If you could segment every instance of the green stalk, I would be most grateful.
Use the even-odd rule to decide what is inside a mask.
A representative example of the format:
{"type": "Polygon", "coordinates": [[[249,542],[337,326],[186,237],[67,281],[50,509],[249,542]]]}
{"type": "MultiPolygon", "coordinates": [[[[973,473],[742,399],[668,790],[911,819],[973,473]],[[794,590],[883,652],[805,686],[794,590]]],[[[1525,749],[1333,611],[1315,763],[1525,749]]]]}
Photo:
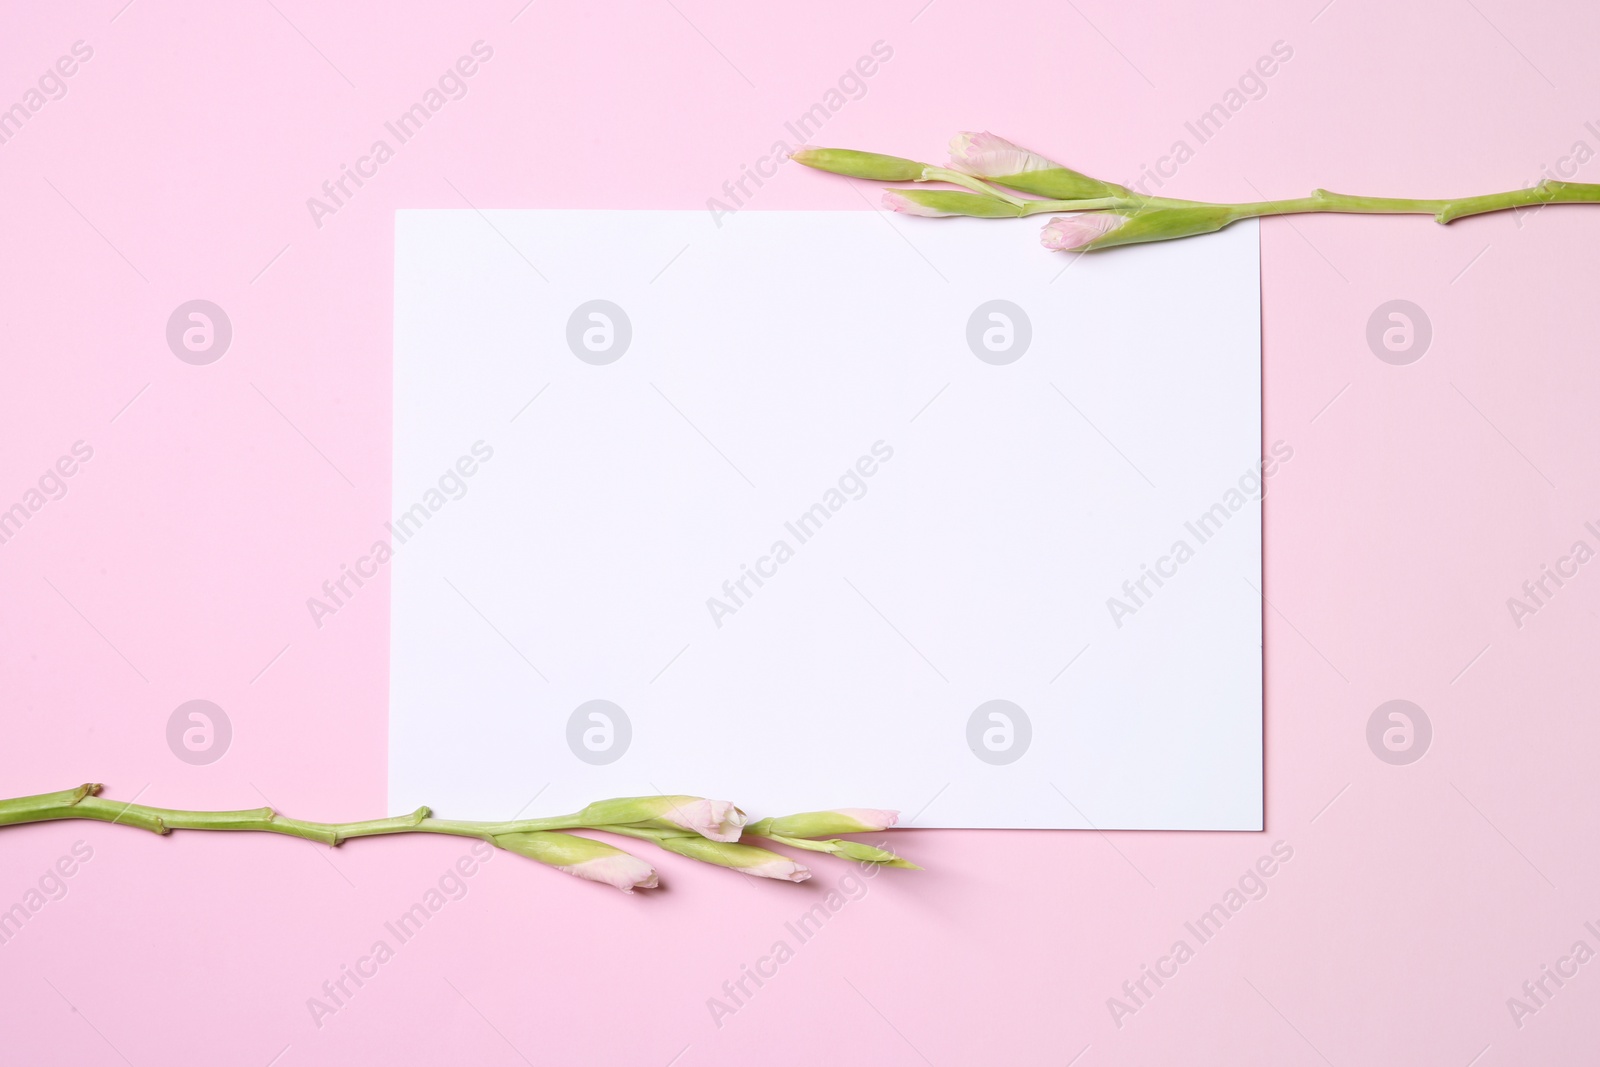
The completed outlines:
{"type": "Polygon", "coordinates": [[[1330,212],[1343,213],[1430,214],[1442,225],[1458,218],[1516,208],[1555,203],[1600,203],[1600,184],[1573,183],[1545,180],[1532,187],[1499,193],[1452,199],[1410,199],[1356,196],[1317,189],[1309,197],[1233,205],[1241,218],[1272,214],[1317,213],[1330,212]]]}
{"type": "Polygon", "coordinates": [[[1306,197],[1227,204],[1135,195],[1076,200],[1027,199],[1014,197],[966,175],[929,167],[923,179],[956,183],[1015,209],[1016,216],[1104,210],[1135,214],[1158,208],[1185,208],[1228,209],[1231,221],[1252,217],[1309,213],[1427,214],[1441,224],[1474,215],[1554,203],[1600,203],[1600,185],[1546,180],[1533,187],[1469,197],[1438,199],[1419,199],[1361,196],[1318,189],[1306,197]]]}
{"type": "Polygon", "coordinates": [[[267,832],[299,837],[335,846],[351,838],[415,832],[453,835],[492,841],[496,835],[587,827],[577,814],[536,819],[495,822],[474,822],[431,818],[431,810],[423,806],[411,814],[382,819],[339,823],[310,822],[283,816],[270,807],[223,811],[189,811],[107,800],[96,795],[102,787],[91,783],[66,791],[0,800],[0,826],[70,819],[84,819],[131,826],[163,835],[175,829],[267,832]]]}
{"type": "MultiPolygon", "coordinates": [[[[650,866],[609,844],[549,831],[595,829],[650,841],[669,852],[766,878],[798,882],[810,877],[810,870],[786,856],[743,843],[722,842],[705,835],[733,833],[744,821],[743,813],[725,802],[675,796],[631,797],[593,803],[580,812],[556,817],[490,822],[435,819],[427,806],[403,816],[342,823],[309,822],[283,816],[270,807],[222,811],[179,810],[102,799],[99,784],[88,783],[71,790],[0,800],[0,826],[77,819],[124,824],[162,835],[177,829],[278,833],[336,846],[351,838],[408,833],[429,833],[474,838],[585,879],[606,883],[626,892],[658,886],[656,873],[650,866]],[[690,823],[700,829],[681,829],[661,813],[688,801],[700,806],[690,823]]],[[[904,867],[914,866],[891,853],[850,842],[830,841],[819,849],[839,856],[904,867]]]]}

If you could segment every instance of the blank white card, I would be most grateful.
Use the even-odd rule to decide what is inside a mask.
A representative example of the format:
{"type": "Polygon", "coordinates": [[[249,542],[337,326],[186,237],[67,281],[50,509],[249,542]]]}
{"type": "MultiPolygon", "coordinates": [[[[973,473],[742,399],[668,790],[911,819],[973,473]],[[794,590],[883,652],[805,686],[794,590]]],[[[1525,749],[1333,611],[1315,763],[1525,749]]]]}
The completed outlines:
{"type": "Polygon", "coordinates": [[[753,817],[840,806],[899,808],[907,826],[1259,830],[1262,824],[1261,467],[1282,461],[1261,443],[1258,235],[1253,221],[1205,237],[1075,258],[1042,250],[1035,222],[904,218],[872,212],[743,212],[716,225],[705,211],[400,211],[396,221],[390,803],[396,812],[427,803],[446,816],[485,819],[566,811],[606,796],[683,793],[735,800],[753,817]]]}

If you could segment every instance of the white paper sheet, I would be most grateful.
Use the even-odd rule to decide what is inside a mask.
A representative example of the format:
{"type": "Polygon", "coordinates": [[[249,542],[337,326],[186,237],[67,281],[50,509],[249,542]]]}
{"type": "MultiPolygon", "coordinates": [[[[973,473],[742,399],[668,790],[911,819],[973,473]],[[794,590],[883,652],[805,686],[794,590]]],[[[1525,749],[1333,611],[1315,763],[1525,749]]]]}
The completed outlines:
{"type": "Polygon", "coordinates": [[[665,792],[732,798],[754,816],[838,806],[898,808],[916,826],[1255,829],[1262,827],[1261,514],[1252,476],[1261,466],[1258,234],[1253,221],[1207,237],[1071,259],[1039,248],[1036,223],[911,219],[872,212],[743,212],[717,227],[704,211],[400,211],[396,231],[390,806],[398,812],[425,803],[450,816],[488,818],[572,810],[595,798],[665,792]]]}

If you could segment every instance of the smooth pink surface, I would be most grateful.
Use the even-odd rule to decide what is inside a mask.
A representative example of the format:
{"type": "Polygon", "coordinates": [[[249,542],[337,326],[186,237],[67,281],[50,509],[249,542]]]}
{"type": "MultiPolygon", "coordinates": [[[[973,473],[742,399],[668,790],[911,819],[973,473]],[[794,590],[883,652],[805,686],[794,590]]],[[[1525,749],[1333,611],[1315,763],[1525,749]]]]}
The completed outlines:
{"type": "MultiPolygon", "coordinates": [[[[1600,963],[1589,962],[1518,1026],[1506,1002],[1600,926],[1595,705],[1600,566],[1586,567],[1518,629],[1505,602],[1600,520],[1599,410],[1600,209],[1556,208],[1438,227],[1423,219],[1302,218],[1263,225],[1266,438],[1294,445],[1267,498],[1267,833],[1259,834],[912,832],[897,838],[928,873],[885,872],[804,945],[785,929],[847,871],[825,863],[806,885],[764,884],[662,857],[663,891],[627,898],[500,854],[319,1029],[306,1005],[468,850],[456,839],[357,842],[335,852],[286,838],[144,833],[92,823],[26,827],[0,833],[0,908],[17,901],[80,839],[94,855],[0,952],[0,1059],[73,1064],[610,1063],[1502,1064],[1590,1062],[1600,1021],[1600,963]],[[1367,749],[1367,717],[1395,697],[1425,707],[1436,734],[1421,762],[1391,767],[1367,749]],[[1426,308],[1435,340],[1419,363],[1392,367],[1367,349],[1367,317],[1395,297],[1426,308]],[[1279,840],[1294,854],[1208,944],[1185,930],[1279,840]],[[720,1028],[705,1003],[784,938],[796,954],[720,1028]],[[1195,955],[1117,1027],[1106,1002],[1183,937],[1195,955]]],[[[1587,4],[1267,2],[1194,5],[820,2],[780,13],[703,2],[340,5],[114,1],[10,8],[0,33],[0,108],[82,39],[95,54],[0,152],[5,237],[0,259],[0,507],[9,506],[81,438],[95,456],[0,552],[0,790],[9,796],[103,780],[114,797],[194,807],[265,804],[317,819],[375,816],[384,799],[388,593],[380,579],[318,632],[303,602],[376,534],[388,510],[392,213],[399,207],[702,207],[880,39],[895,53],[816,140],[931,158],[954,130],[988,128],[1102,177],[1132,182],[1279,40],[1294,54],[1162,192],[1244,200],[1312,189],[1428,196],[1524,186],[1580,143],[1600,150],[1600,12],[1587,4]],[[304,205],[478,39],[495,49],[469,85],[319,230],[304,205]],[[165,347],[167,315],[194,297],[224,306],[236,336],[220,363],[190,367],[165,347]],[[236,735],[220,763],[192,768],[166,748],[168,714],[196,697],[224,706],[236,735]]],[[[848,184],[786,166],[750,208],[862,208],[848,184]]]]}

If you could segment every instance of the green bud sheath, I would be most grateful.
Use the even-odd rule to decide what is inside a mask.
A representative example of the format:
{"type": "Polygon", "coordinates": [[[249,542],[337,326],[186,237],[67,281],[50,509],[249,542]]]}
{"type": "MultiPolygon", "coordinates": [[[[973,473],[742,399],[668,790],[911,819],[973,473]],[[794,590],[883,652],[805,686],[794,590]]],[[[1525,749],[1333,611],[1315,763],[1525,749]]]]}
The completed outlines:
{"type": "Polygon", "coordinates": [[[868,825],[844,812],[834,811],[818,811],[763,819],[744,828],[747,834],[764,837],[768,836],[810,838],[830,837],[839,834],[877,832],[883,829],[882,825],[868,825]]]}
{"type": "Polygon", "coordinates": [[[554,866],[571,866],[587,860],[599,859],[619,855],[623,851],[605,843],[576,835],[546,831],[497,834],[493,839],[497,847],[554,866]]]}
{"type": "Polygon", "coordinates": [[[920,867],[890,851],[858,842],[839,839],[835,839],[822,843],[831,847],[827,850],[837,857],[898,868],[920,870],[920,867]]]}
{"type": "Polygon", "coordinates": [[[655,819],[668,812],[693,804],[701,798],[678,795],[668,796],[618,798],[590,803],[576,815],[582,825],[589,826],[643,822],[655,819]]]}
{"type": "Polygon", "coordinates": [[[1011,175],[986,178],[991,182],[1005,187],[1055,200],[1080,200],[1131,196],[1129,190],[1119,185],[1098,180],[1065,167],[1027,171],[1011,175]]]}
{"type": "Polygon", "coordinates": [[[895,189],[885,193],[885,203],[894,210],[904,213],[929,217],[960,216],[991,218],[1015,218],[1024,215],[1023,209],[995,198],[974,193],[931,189],[895,189]],[[896,198],[906,202],[898,204],[896,198]]]}
{"type": "Polygon", "coordinates": [[[1240,217],[1232,205],[1197,205],[1191,206],[1149,208],[1126,216],[1127,221],[1109,233],[1083,246],[1079,251],[1085,252],[1123,245],[1180,238],[1217,231],[1240,217]]]}
{"type": "Polygon", "coordinates": [[[762,835],[790,846],[816,852],[828,853],[836,857],[898,868],[918,870],[922,868],[888,850],[853,841],[838,839],[819,840],[787,836],[767,832],[762,835]]]}
{"type": "Polygon", "coordinates": [[[881,154],[844,149],[804,147],[791,154],[790,158],[809,167],[846,176],[878,181],[913,181],[921,179],[925,164],[915,161],[881,154]]]}
{"type": "Polygon", "coordinates": [[[761,866],[771,861],[785,859],[776,853],[753,846],[734,843],[714,842],[699,836],[663,836],[656,840],[661,848],[674,853],[705,862],[735,869],[761,866]]]}

